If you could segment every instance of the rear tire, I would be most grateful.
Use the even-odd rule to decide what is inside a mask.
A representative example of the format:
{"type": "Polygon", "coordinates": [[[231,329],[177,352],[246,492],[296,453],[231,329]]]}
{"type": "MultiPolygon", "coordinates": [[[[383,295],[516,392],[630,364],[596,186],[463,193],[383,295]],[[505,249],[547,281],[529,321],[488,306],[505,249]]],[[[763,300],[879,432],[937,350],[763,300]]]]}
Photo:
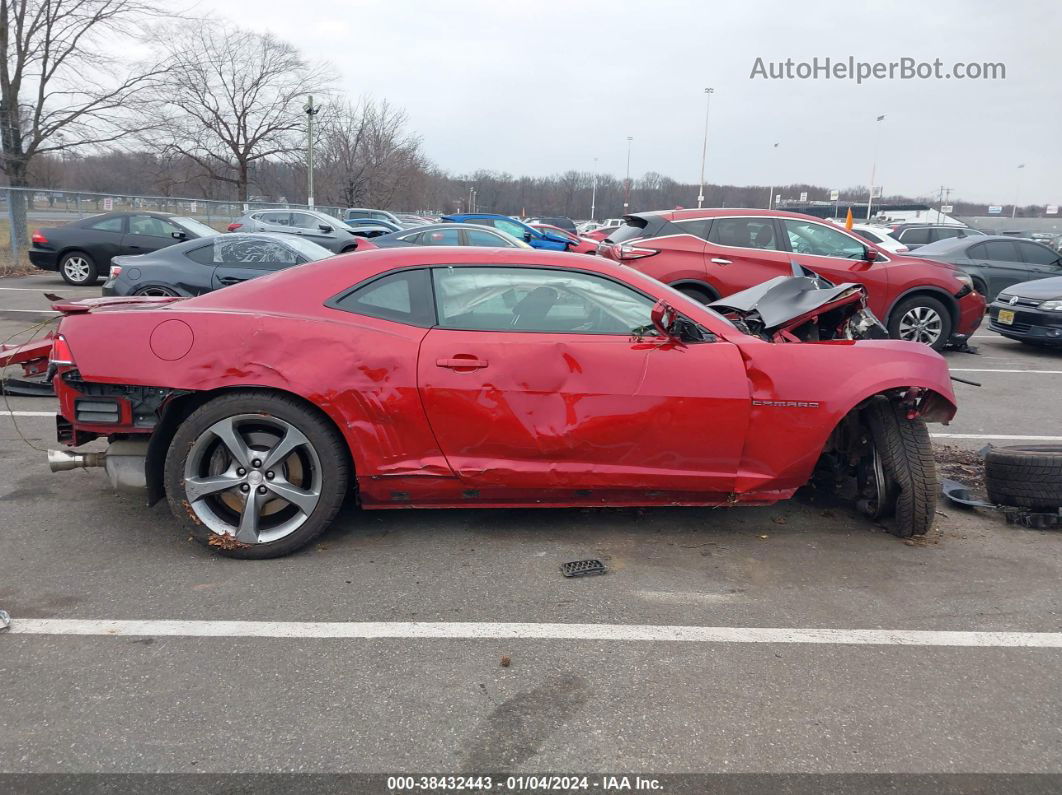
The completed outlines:
{"type": "Polygon", "coordinates": [[[59,272],[62,278],[69,284],[76,286],[83,286],[95,284],[98,279],[98,269],[94,259],[85,252],[77,251],[65,253],[61,258],[59,264],[59,272]]]}
{"type": "Polygon", "coordinates": [[[1010,506],[1034,509],[1055,509],[1062,505],[1062,445],[1028,445],[994,448],[989,450],[985,458],[985,478],[988,497],[994,503],[1010,506]]]}
{"type": "Polygon", "coordinates": [[[252,391],[239,391],[219,396],[195,410],[181,423],[167,451],[164,474],[168,502],[177,520],[198,541],[231,558],[262,559],[284,556],[310,543],[326,529],[339,511],[350,486],[349,452],[343,439],[327,419],[290,396],[252,391]]]}
{"type": "Polygon", "coordinates": [[[929,296],[914,296],[903,301],[894,308],[890,315],[888,329],[891,338],[925,343],[937,351],[943,350],[950,339],[953,325],[950,313],[941,301],[929,296]]]}
{"type": "Polygon", "coordinates": [[[675,288],[681,293],[702,304],[706,305],[717,299],[712,295],[706,289],[691,285],[683,285],[675,288]]]}
{"type": "Polygon", "coordinates": [[[863,411],[873,447],[873,453],[877,454],[884,480],[885,494],[879,495],[874,516],[893,516],[887,525],[893,534],[902,538],[924,534],[931,528],[935,515],[938,486],[935,464],[927,426],[921,419],[908,419],[903,408],[887,398],[878,397],[863,411]]]}

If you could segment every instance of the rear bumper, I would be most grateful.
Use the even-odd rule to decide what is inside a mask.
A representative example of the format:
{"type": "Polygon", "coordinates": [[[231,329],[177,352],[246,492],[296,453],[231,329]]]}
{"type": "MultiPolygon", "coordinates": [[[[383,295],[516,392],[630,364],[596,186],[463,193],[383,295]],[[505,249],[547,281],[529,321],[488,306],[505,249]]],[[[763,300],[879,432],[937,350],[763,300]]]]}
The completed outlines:
{"type": "Polygon", "coordinates": [[[1009,305],[994,303],[990,308],[990,316],[989,329],[1007,338],[1049,345],[1062,345],[1062,313],[1041,311],[1033,308],[1016,308],[1009,305]],[[1012,324],[999,323],[999,313],[1001,309],[1015,312],[1012,324]]]}
{"type": "Polygon", "coordinates": [[[40,269],[45,270],[54,271],[58,270],[58,252],[31,248],[28,252],[28,256],[31,264],[40,269]]]}

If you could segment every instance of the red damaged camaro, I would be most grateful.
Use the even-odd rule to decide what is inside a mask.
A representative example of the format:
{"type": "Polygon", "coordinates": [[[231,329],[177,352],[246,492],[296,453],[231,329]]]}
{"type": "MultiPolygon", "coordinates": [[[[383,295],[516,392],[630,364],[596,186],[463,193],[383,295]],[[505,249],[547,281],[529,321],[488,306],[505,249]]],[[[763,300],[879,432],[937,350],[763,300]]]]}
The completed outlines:
{"type": "Polygon", "coordinates": [[[50,452],[54,469],[104,465],[116,488],[168,500],[176,517],[196,538],[233,557],[262,558],[286,554],[309,543],[327,527],[349,495],[364,509],[769,504],[788,497],[811,480],[849,495],[867,515],[888,519],[897,535],[924,534],[933,520],[937,487],[925,421],[949,422],[956,403],[944,359],[923,344],[886,340],[859,284],[831,285],[799,269],[707,307],[628,267],[594,257],[542,251],[420,247],[362,252],[295,267],[196,298],[112,298],[55,304],[64,314],[51,350],[51,371],[60,406],[57,437],[70,448],[106,436],[107,453],[50,452]]]}

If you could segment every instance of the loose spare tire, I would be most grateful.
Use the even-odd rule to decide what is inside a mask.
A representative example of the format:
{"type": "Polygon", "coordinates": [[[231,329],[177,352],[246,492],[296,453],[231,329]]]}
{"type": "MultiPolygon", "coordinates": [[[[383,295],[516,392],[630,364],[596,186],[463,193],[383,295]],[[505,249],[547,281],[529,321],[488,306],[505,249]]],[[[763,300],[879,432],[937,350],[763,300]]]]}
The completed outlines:
{"type": "Polygon", "coordinates": [[[1055,509],[1062,506],[1062,445],[1028,445],[991,448],[985,457],[985,479],[989,499],[998,504],[1035,509],[1055,509]]]}

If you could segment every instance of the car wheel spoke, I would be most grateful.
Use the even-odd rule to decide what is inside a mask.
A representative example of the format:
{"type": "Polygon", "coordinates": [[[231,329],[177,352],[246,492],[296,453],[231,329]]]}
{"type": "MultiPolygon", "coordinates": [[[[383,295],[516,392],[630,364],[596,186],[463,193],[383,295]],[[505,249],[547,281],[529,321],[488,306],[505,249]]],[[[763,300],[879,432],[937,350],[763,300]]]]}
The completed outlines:
{"type": "Polygon", "coordinates": [[[316,507],[320,497],[320,492],[299,488],[282,479],[278,478],[265,484],[267,489],[277,496],[292,504],[304,514],[309,515],[316,507]]]}
{"type": "Polygon", "coordinates": [[[252,544],[259,543],[259,522],[262,507],[267,498],[256,489],[246,493],[244,505],[236,535],[236,540],[243,543],[252,544]]]}
{"type": "Polygon", "coordinates": [[[220,475],[199,477],[186,477],[184,483],[185,494],[189,502],[194,502],[210,495],[236,487],[243,482],[244,478],[237,477],[234,472],[227,472],[220,475]]]}
{"type": "Polygon", "coordinates": [[[289,426],[281,439],[266,455],[262,467],[267,470],[277,466],[295,450],[299,447],[309,444],[309,440],[297,429],[289,426]]]}
{"type": "Polygon", "coordinates": [[[251,456],[250,450],[234,425],[232,418],[226,418],[211,426],[210,431],[222,441],[235,461],[245,469],[250,468],[251,456]]]}

